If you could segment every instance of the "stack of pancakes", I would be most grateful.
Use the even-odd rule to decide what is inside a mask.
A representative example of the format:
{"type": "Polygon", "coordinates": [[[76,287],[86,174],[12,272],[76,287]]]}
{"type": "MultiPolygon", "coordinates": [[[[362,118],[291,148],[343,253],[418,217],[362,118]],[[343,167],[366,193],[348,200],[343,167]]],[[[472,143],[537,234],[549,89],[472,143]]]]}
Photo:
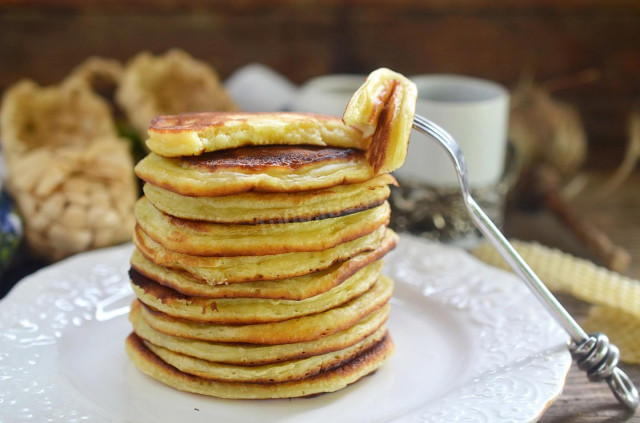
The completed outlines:
{"type": "Polygon", "coordinates": [[[275,398],[307,396],[340,389],[377,369],[394,349],[386,328],[393,282],[381,274],[383,256],[395,246],[397,236],[387,228],[390,210],[386,200],[394,180],[390,174],[377,174],[364,156],[368,141],[360,131],[333,117],[286,113],[270,114],[204,113],[158,117],[150,124],[148,145],[152,152],[136,166],[136,174],[145,181],[144,196],[136,204],[135,250],[131,260],[131,283],[136,296],[130,315],[134,331],[127,339],[127,350],[132,362],[145,373],[177,389],[225,398],[275,398]]]}

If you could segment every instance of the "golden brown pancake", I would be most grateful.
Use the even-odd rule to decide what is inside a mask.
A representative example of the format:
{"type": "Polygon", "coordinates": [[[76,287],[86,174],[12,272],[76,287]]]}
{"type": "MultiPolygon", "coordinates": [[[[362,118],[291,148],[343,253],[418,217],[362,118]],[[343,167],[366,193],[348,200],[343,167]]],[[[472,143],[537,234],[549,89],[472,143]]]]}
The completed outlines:
{"type": "Polygon", "coordinates": [[[352,326],[362,319],[387,303],[392,294],[393,282],[382,275],[378,282],[368,291],[356,298],[338,307],[319,313],[278,322],[243,325],[229,325],[205,323],[172,317],[144,306],[142,308],[144,319],[151,327],[158,331],[169,335],[192,339],[217,342],[236,342],[273,345],[291,343],[306,342],[344,330],[352,326]]]}
{"type": "Polygon", "coordinates": [[[139,250],[135,249],[131,258],[132,268],[146,277],[186,295],[199,296],[210,298],[252,298],[301,300],[321,294],[338,285],[365,266],[381,258],[395,246],[395,237],[386,237],[377,249],[359,254],[344,262],[337,263],[324,270],[306,275],[274,281],[263,281],[216,285],[211,285],[193,278],[185,271],[167,268],[159,266],[145,258],[139,250]]]}
{"type": "Polygon", "coordinates": [[[380,205],[388,198],[390,191],[388,185],[396,183],[394,178],[387,173],[360,183],[338,185],[327,189],[286,193],[273,193],[251,192],[215,197],[198,197],[184,196],[151,184],[145,184],[144,189],[146,199],[158,209],[167,214],[179,218],[220,223],[241,224],[278,223],[300,222],[341,216],[365,210],[380,205]]]}
{"type": "Polygon", "coordinates": [[[301,301],[246,298],[216,299],[201,297],[188,296],[161,285],[149,279],[134,271],[130,271],[131,283],[134,293],[141,302],[158,311],[174,317],[204,322],[220,324],[248,324],[272,322],[276,322],[321,312],[338,306],[366,292],[378,279],[382,265],[382,261],[376,261],[361,269],[341,284],[328,291],[321,294],[301,301]]]}
{"type": "Polygon", "coordinates": [[[218,151],[211,154],[189,157],[181,157],[183,162],[188,163],[189,167],[208,172],[229,170],[247,173],[262,173],[266,171],[287,172],[298,172],[306,168],[331,162],[348,162],[362,153],[354,149],[307,146],[288,146],[276,145],[274,146],[265,146],[249,147],[218,151]]]}
{"type": "Polygon", "coordinates": [[[314,376],[294,381],[275,383],[222,382],[203,378],[185,373],[166,363],[147,348],[142,340],[133,333],[126,339],[126,351],[135,366],[149,376],[171,387],[184,391],[223,398],[236,399],[250,399],[285,398],[307,396],[339,390],[376,370],[393,352],[393,343],[388,335],[372,347],[364,351],[351,360],[334,369],[324,371],[314,376]]]}
{"type": "Polygon", "coordinates": [[[226,343],[202,341],[167,335],[155,330],[148,325],[143,317],[140,303],[136,300],[132,305],[129,318],[137,335],[147,341],[175,352],[211,361],[248,366],[260,365],[304,358],[315,355],[324,354],[350,347],[383,327],[388,318],[389,312],[389,307],[383,307],[373,312],[349,328],[324,337],[305,342],[274,345],[268,345],[237,343],[226,343]]]}
{"type": "Polygon", "coordinates": [[[377,228],[388,223],[390,212],[389,204],[385,202],[381,205],[365,211],[345,216],[305,222],[263,224],[259,225],[233,225],[178,219],[163,213],[150,204],[144,196],[137,201],[134,212],[140,229],[152,239],[167,249],[178,253],[196,256],[257,256],[299,252],[322,251],[353,240],[374,232],[377,228]]]}
{"type": "Polygon", "coordinates": [[[176,352],[149,342],[145,341],[145,345],[162,360],[183,372],[212,380],[231,382],[267,383],[291,381],[311,377],[323,371],[337,367],[350,360],[363,351],[372,347],[379,342],[386,335],[387,329],[383,327],[370,336],[347,348],[319,355],[311,356],[307,358],[253,366],[235,365],[200,359],[176,352]]]}
{"type": "Polygon", "coordinates": [[[248,146],[275,145],[300,145],[333,146],[366,150],[369,141],[363,138],[361,132],[354,127],[346,126],[339,118],[314,114],[294,113],[187,113],[173,116],[158,116],[152,120],[148,132],[147,147],[156,154],[167,157],[199,155],[203,153],[248,146]]]}
{"type": "Polygon", "coordinates": [[[142,254],[149,260],[158,265],[169,268],[182,270],[198,280],[213,285],[265,280],[277,280],[305,275],[326,269],[336,263],[342,262],[361,253],[375,250],[390,239],[397,239],[397,235],[386,227],[381,226],[372,233],[329,249],[317,252],[303,252],[258,256],[212,257],[201,257],[182,254],[170,251],[154,241],[138,228],[134,231],[134,243],[142,254]]]}
{"type": "Polygon", "coordinates": [[[337,185],[363,182],[375,176],[363,152],[358,150],[327,147],[274,145],[263,147],[247,147],[204,154],[200,156],[191,157],[165,158],[153,153],[149,154],[137,164],[135,171],[139,178],[154,185],[185,196],[222,196],[250,191],[267,192],[290,192],[316,190],[332,187],[337,185]]]}
{"type": "Polygon", "coordinates": [[[392,172],[399,168],[404,163],[408,150],[409,140],[415,113],[415,107],[418,94],[416,85],[411,81],[402,75],[385,68],[381,68],[371,73],[350,100],[343,114],[343,121],[359,128],[367,136],[371,136],[371,142],[367,152],[367,157],[376,174],[392,172]]]}

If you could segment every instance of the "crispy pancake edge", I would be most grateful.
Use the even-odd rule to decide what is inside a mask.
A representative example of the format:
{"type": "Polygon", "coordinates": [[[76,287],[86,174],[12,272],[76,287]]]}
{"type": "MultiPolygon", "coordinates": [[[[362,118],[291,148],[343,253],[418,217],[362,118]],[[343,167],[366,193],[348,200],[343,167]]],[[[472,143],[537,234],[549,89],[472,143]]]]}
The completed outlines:
{"type": "Polygon", "coordinates": [[[266,384],[231,382],[217,382],[184,373],[167,364],[149,350],[144,344],[142,340],[133,333],[126,338],[126,351],[134,365],[147,375],[179,390],[224,398],[247,399],[287,398],[314,395],[326,392],[336,391],[343,388],[375,370],[393,353],[394,347],[391,337],[387,335],[381,341],[338,368],[323,372],[310,378],[291,382],[285,382],[278,384],[266,384]]]}
{"type": "MultiPolygon", "coordinates": [[[[151,267],[167,270],[167,277],[146,271],[132,262],[132,268],[144,276],[160,284],[186,295],[200,296],[210,298],[253,298],[303,300],[327,291],[341,283],[360,269],[375,261],[380,259],[395,247],[398,241],[395,237],[387,236],[382,241],[378,248],[372,251],[360,253],[343,262],[331,265],[337,269],[332,278],[326,277],[332,283],[327,283],[310,290],[304,294],[297,290],[295,295],[291,295],[291,290],[284,291],[278,287],[278,283],[284,280],[268,281],[254,281],[232,284],[210,285],[191,277],[188,273],[178,269],[166,269],[150,261],[137,249],[141,259],[149,263],[151,267]],[[184,280],[181,284],[180,278],[184,280]]],[[[312,274],[285,279],[292,280],[308,277],[312,274]]],[[[324,272],[329,269],[320,271],[324,272]]]]}
{"type": "Polygon", "coordinates": [[[261,345],[241,343],[226,343],[194,340],[168,335],[153,329],[143,318],[141,304],[137,301],[133,301],[129,315],[129,319],[136,333],[139,337],[169,349],[202,359],[246,366],[262,365],[303,358],[339,350],[353,345],[386,325],[390,312],[390,307],[385,307],[374,311],[351,327],[319,339],[291,344],[261,345]]]}
{"type": "Polygon", "coordinates": [[[393,291],[393,281],[385,276],[381,276],[376,284],[363,294],[340,306],[320,313],[291,319],[279,322],[262,323],[247,325],[227,325],[211,324],[172,317],[151,308],[140,302],[142,313],[146,322],[155,330],[172,336],[216,342],[234,342],[258,344],[273,344],[296,343],[314,340],[349,328],[379,308],[387,306],[393,291]]]}

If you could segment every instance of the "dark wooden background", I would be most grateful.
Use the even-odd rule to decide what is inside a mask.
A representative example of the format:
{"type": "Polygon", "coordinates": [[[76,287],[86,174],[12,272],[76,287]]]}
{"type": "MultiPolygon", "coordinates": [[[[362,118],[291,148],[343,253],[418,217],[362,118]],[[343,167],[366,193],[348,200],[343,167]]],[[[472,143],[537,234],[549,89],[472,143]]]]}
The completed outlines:
{"type": "Polygon", "coordinates": [[[337,72],[365,73],[382,65],[406,74],[443,72],[465,74],[491,79],[513,87],[524,72],[533,72],[538,81],[569,77],[586,69],[594,69],[601,75],[595,82],[571,87],[558,92],[557,96],[575,105],[582,114],[593,151],[605,150],[617,153],[590,155],[590,166],[611,166],[620,159],[625,141],[625,121],[629,111],[640,99],[640,3],[636,0],[435,0],[428,1],[338,0],[242,0],[238,1],[170,0],[0,0],[0,91],[21,78],[28,77],[44,84],[57,82],[74,66],[90,55],[100,55],[126,60],[142,50],[160,53],[172,47],[179,47],[212,64],[224,78],[242,65],[253,62],[264,63],[299,83],[318,75],[337,72]]]}

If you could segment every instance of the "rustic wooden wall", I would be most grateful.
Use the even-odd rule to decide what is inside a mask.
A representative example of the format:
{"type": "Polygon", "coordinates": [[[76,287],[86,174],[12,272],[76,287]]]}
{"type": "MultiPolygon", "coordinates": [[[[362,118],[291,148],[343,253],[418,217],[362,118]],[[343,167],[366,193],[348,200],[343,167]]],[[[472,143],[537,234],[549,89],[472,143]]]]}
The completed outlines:
{"type": "MultiPolygon", "coordinates": [[[[640,101],[640,2],[619,0],[542,0],[538,1],[484,0],[385,1],[379,0],[227,1],[77,0],[0,0],[0,90],[26,76],[45,84],[57,81],[88,55],[102,55],[125,60],[144,49],[159,53],[171,47],[180,47],[209,62],[225,77],[244,64],[257,61],[270,66],[298,83],[321,74],[337,72],[367,72],[376,67],[387,66],[407,74],[442,72],[460,73],[492,79],[513,87],[524,71],[532,71],[540,81],[573,75],[586,69],[596,69],[600,75],[597,81],[560,90],[557,95],[577,106],[584,117],[593,151],[609,151],[613,161],[618,159],[626,140],[625,121],[627,114],[640,101]]],[[[591,163],[597,163],[601,156],[594,154],[591,163]]]]}

